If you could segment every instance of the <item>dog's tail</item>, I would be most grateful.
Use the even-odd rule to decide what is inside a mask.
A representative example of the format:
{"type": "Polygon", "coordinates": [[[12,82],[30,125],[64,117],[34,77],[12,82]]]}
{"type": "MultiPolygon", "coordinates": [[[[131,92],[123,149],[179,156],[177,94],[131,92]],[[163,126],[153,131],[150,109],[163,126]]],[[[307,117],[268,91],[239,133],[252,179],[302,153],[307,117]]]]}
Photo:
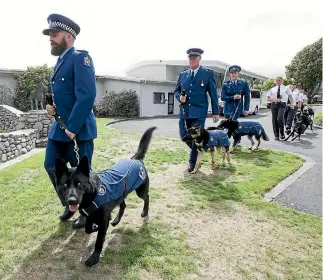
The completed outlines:
{"type": "Polygon", "coordinates": [[[153,131],[157,128],[155,127],[150,127],[152,128],[148,128],[144,133],[141,138],[138,149],[136,153],[131,159],[142,160],[143,160],[145,156],[152,137],[153,131]]]}
{"type": "Polygon", "coordinates": [[[268,141],[270,140],[266,133],[264,129],[262,129],[261,138],[262,136],[263,140],[268,141]]]}

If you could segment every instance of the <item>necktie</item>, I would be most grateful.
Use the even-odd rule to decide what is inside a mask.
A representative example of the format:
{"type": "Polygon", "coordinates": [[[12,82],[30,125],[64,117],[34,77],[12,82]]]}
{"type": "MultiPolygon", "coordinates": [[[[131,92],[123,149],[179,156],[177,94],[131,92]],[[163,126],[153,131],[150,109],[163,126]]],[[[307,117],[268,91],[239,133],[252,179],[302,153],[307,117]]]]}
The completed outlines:
{"type": "Polygon", "coordinates": [[[192,81],[194,77],[194,71],[192,71],[191,78],[192,81]]]}
{"type": "Polygon", "coordinates": [[[280,99],[281,98],[280,91],[280,86],[279,84],[277,94],[277,98],[280,99]]]}

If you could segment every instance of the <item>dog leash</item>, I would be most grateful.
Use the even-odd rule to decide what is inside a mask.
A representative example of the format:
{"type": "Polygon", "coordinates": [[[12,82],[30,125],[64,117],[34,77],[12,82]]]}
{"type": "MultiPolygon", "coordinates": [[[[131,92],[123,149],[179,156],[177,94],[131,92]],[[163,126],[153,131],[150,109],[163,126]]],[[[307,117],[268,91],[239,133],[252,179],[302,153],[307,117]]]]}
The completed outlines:
{"type": "Polygon", "coordinates": [[[239,102],[236,108],[235,112],[232,117],[229,118],[232,120],[233,120],[239,108],[241,102],[241,98],[240,97],[239,102]]]}
{"type": "MultiPolygon", "coordinates": [[[[78,164],[79,166],[80,159],[79,152],[79,148],[76,140],[76,136],[72,139],[74,142],[74,152],[75,152],[78,164]]],[[[60,116],[56,113],[54,116],[55,119],[58,123],[61,129],[63,130],[67,129],[66,125],[65,125],[60,116]]],[[[46,96],[47,103],[52,106],[53,106],[53,100],[52,93],[47,93],[46,96]]]]}

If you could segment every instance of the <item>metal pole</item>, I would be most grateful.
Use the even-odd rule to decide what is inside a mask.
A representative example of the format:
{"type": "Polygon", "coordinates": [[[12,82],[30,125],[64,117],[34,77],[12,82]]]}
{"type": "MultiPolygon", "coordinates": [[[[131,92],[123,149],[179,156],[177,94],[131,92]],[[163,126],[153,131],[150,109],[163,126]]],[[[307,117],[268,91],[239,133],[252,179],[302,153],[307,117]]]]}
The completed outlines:
{"type": "Polygon", "coordinates": [[[227,64],[226,67],[226,68],[224,76],[223,83],[225,82],[226,75],[229,67],[228,66],[227,64]]]}

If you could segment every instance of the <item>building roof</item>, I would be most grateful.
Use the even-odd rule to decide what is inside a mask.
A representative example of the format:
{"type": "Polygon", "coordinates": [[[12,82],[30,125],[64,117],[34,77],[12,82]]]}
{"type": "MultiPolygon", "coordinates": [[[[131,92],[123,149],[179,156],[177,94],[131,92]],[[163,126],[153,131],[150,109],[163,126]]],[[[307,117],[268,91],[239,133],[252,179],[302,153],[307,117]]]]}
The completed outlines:
{"type": "Polygon", "coordinates": [[[125,77],[106,75],[96,75],[96,78],[99,79],[103,79],[118,80],[131,82],[144,83],[151,83],[168,84],[174,84],[177,82],[165,80],[161,81],[162,80],[156,80],[144,78],[132,77],[125,77]]]}
{"type": "Polygon", "coordinates": [[[19,69],[14,69],[0,68],[0,73],[6,73],[10,74],[19,73],[26,71],[27,70],[19,69]]]}
{"type": "MultiPolygon", "coordinates": [[[[145,60],[133,65],[126,69],[126,73],[140,67],[152,65],[162,65],[171,66],[188,67],[188,65],[187,60],[145,60]]],[[[227,63],[216,60],[202,60],[200,64],[206,67],[215,68],[225,71],[226,67],[230,67],[232,65],[227,63]]],[[[269,78],[269,77],[249,71],[242,68],[241,73],[243,75],[248,76],[254,78],[265,80],[269,78]]]]}

